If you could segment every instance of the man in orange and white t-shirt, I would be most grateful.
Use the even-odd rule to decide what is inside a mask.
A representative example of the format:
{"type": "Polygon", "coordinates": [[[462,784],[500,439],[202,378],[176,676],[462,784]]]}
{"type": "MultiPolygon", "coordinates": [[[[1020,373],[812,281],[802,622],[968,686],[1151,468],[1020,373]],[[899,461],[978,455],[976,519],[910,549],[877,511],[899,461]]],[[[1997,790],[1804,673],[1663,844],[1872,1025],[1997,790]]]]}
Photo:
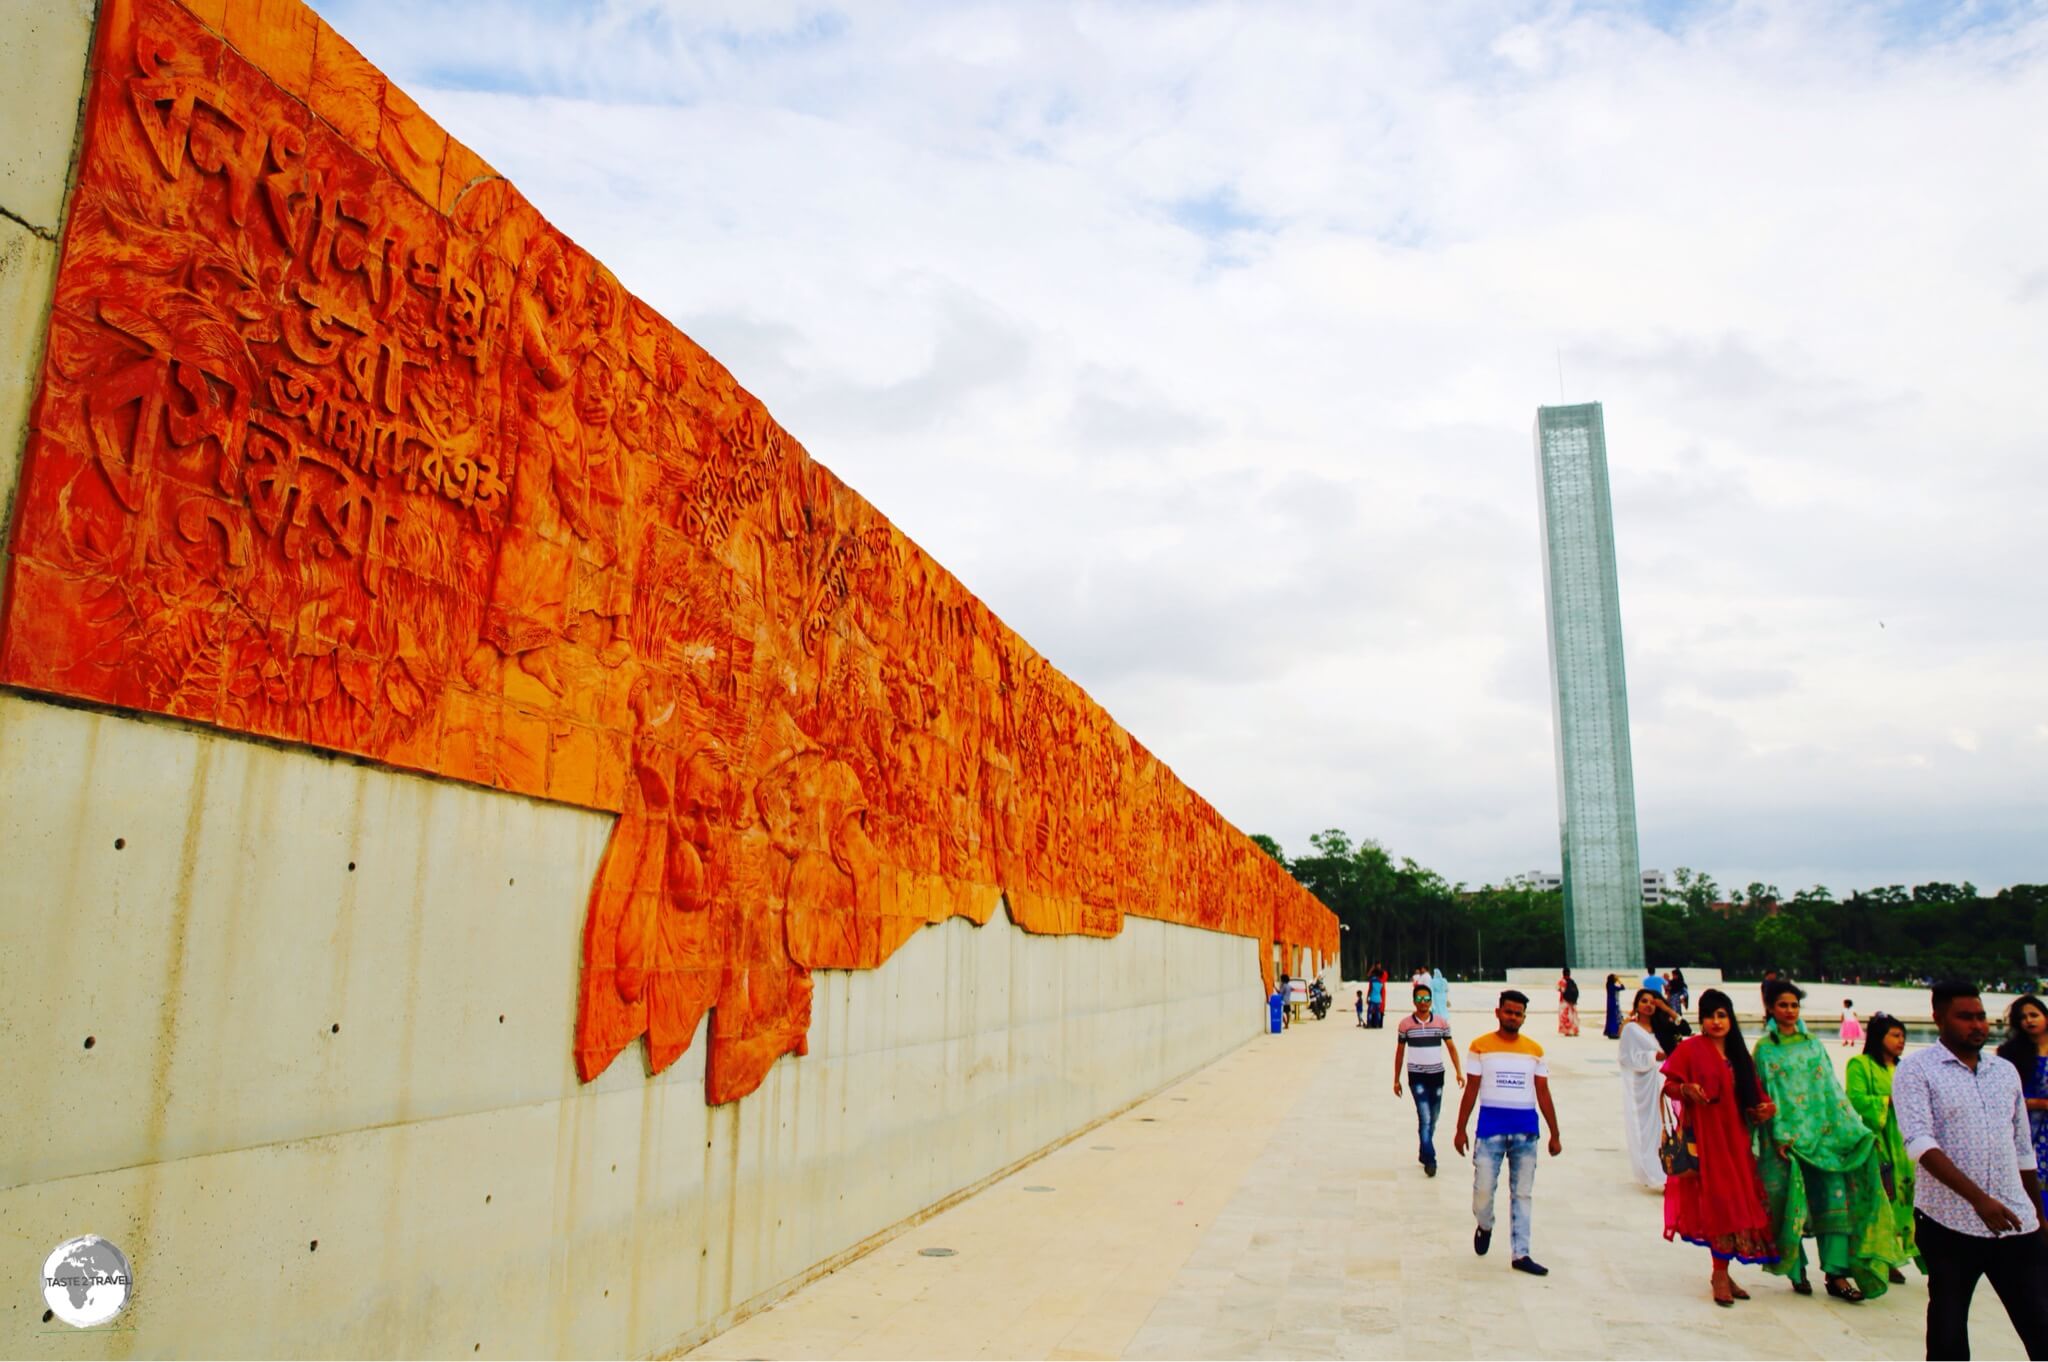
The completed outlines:
{"type": "Polygon", "coordinates": [[[1457,1122],[1453,1148],[1462,1156],[1470,1145],[1474,1164],[1475,1254],[1487,1254],[1495,1223],[1495,1196],[1502,1164],[1509,1166],[1512,1269],[1542,1277],[1549,1271],[1530,1256],[1533,1184],[1538,1156],[1538,1111],[1550,1130],[1548,1149],[1553,1157],[1562,1153],[1561,1137],[1548,1086],[1543,1047],[1521,1034],[1529,999],[1519,991],[1508,990],[1501,993],[1496,1014],[1498,1029],[1472,1041],[1466,1051],[1468,1079],[1457,1122]],[[1468,1138],[1468,1122],[1475,1105],[1480,1109],[1476,1143],[1468,1138]]]}

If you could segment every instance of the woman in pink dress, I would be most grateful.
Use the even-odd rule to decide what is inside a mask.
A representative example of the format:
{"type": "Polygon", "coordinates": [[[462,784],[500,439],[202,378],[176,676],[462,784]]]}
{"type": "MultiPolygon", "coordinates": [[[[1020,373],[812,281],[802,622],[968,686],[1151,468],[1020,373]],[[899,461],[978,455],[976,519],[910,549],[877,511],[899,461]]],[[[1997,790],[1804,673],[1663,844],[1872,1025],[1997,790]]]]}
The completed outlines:
{"type": "Polygon", "coordinates": [[[1557,986],[1559,996],[1558,1031],[1560,1035],[1575,1036],[1579,1034],[1578,1011],[1579,987],[1572,977],[1570,967],[1565,967],[1557,986]]]}

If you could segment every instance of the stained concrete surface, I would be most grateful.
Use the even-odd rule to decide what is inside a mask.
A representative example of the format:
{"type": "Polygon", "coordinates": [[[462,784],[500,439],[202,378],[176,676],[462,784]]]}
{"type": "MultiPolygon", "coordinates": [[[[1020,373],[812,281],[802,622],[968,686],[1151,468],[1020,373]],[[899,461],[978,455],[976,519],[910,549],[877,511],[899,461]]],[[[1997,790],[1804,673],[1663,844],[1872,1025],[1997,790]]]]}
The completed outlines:
{"type": "Polygon", "coordinates": [[[128,1253],[138,1285],[118,1331],[45,1331],[39,1309],[0,1310],[0,1356],[643,1356],[697,1344],[739,1311],[841,1253],[1242,1044],[1259,1026],[1258,942],[1133,915],[1116,938],[1031,935],[998,909],[982,928],[960,917],[916,933],[880,970],[817,972],[810,1054],[778,1061],[759,1093],[715,1109],[704,1104],[704,1034],[673,1067],[650,1079],[636,1048],[589,1085],[577,1082],[571,1053],[584,907],[610,822],[607,816],[169,724],[63,706],[0,689],[0,1029],[15,1120],[0,1120],[0,1252],[16,1302],[36,1300],[35,1272],[52,1245],[83,1231],[105,1235],[128,1253]],[[244,1309],[250,1261],[263,1262],[264,1308],[244,1309]]]}

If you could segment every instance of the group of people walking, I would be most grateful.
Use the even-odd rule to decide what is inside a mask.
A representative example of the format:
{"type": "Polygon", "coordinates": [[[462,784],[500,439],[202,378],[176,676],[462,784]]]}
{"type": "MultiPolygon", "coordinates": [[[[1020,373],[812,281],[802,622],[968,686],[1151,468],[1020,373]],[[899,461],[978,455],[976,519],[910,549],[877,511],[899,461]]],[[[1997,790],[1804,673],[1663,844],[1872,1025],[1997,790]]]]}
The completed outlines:
{"type": "MultiPolygon", "coordinates": [[[[1653,971],[1646,975],[1640,986],[1666,1004],[1674,1017],[1682,1018],[1690,1002],[1690,991],[1681,969],[1675,968],[1663,974],[1653,971]]],[[[1605,984],[1606,1008],[1603,1034],[1609,1039],[1620,1039],[1625,1018],[1620,999],[1628,993],[1628,987],[1617,974],[1609,973],[1605,984]]]]}
{"type": "MultiPolygon", "coordinates": [[[[1931,993],[1939,1043],[1908,1054],[1905,1023],[1881,1012],[1872,1017],[1841,1080],[1829,1046],[1807,1032],[1799,986],[1774,977],[1763,984],[1764,1029],[1753,1045],[1745,1038],[1729,994],[1711,987],[1699,995],[1697,1034],[1669,997],[1677,971],[1637,989],[1624,1021],[1609,1007],[1623,1080],[1627,1157],[1635,1179],[1663,1195],[1663,1236],[1709,1250],[1711,1298],[1725,1308],[1750,1297],[1731,1269],[1745,1263],[1786,1279],[1799,1295],[1825,1294],[1850,1304],[1882,1296],[1913,1266],[1928,1278],[1926,1345],[1929,1358],[1967,1357],[1969,1305],[1979,1280],[1988,1277],[2032,1358],[2048,1358],[2048,1209],[2039,1169],[2048,1168],[2048,1004],[2031,994],[2012,1004],[2000,1049],[1985,1054],[1991,1025],[1975,985],[1942,982],[1931,993]]],[[[1462,1058],[1435,982],[1420,970],[1411,984],[1412,1012],[1398,1021],[1392,1090],[1414,1100],[1422,1171],[1437,1176],[1436,1131],[1447,1081],[1462,1089],[1453,1146],[1473,1158],[1474,1251],[1490,1251],[1500,1173],[1508,1172],[1512,1268],[1541,1277],[1547,1270],[1531,1256],[1534,1182],[1540,1150],[1561,1155],[1562,1143],[1543,1048],[1523,1033],[1529,998],[1513,988],[1499,994],[1494,1031],[1471,1040],[1462,1058]]],[[[1567,1020],[1569,975],[1560,980],[1560,1031],[1567,1020]]],[[[1375,978],[1383,1013],[1387,981],[1375,978]]]]}
{"type": "Polygon", "coordinates": [[[1439,1010],[1438,985],[1418,973],[1411,985],[1413,1011],[1398,1023],[1392,1091],[1400,1097],[1404,1081],[1417,1109],[1418,1159],[1426,1176],[1436,1177],[1438,1160],[1435,1142],[1447,1067],[1462,1091],[1453,1144],[1456,1154],[1473,1158],[1474,1251],[1483,1256],[1489,1251],[1495,1226],[1498,1184],[1504,1168],[1509,1177],[1510,1267],[1540,1277],[1549,1271],[1531,1256],[1534,1181],[1540,1141],[1539,1113],[1549,1129],[1548,1152],[1557,1157],[1562,1147],[1542,1046],[1521,1033],[1530,1000],[1512,988],[1501,993],[1495,1010],[1496,1030],[1473,1040],[1462,1064],[1446,1013],[1439,1010]]]}
{"type": "Polygon", "coordinates": [[[1718,988],[1701,993],[1697,1035],[1652,990],[1640,989],[1618,1037],[1630,1167],[1640,1182],[1664,1193],[1664,1236],[1709,1249],[1711,1298],[1724,1307],[1749,1297],[1729,1270],[1734,1262],[1757,1265],[1809,1296],[1816,1261],[1827,1295],[1854,1303],[1882,1295],[1913,1264],[1928,1276],[1927,1356],[1966,1358],[1968,1305],[1980,1277],[1989,1277],[2032,1358],[2048,1357],[2048,1224],[2038,1169],[2048,1157],[2048,1010],[2032,995],[2013,1004],[1999,1054],[1985,1056],[1990,1023],[1974,985],[1936,984],[1932,1004],[1941,1042],[1906,1056],[1905,1024],[1881,1012],[1873,1017],[1841,1082],[1825,1045],[1809,1034],[1801,1014],[1803,992],[1789,980],[1771,979],[1763,985],[1766,1027],[1753,1048],[1746,1042],[1730,998],[1718,988]]]}
{"type": "MultiPolygon", "coordinates": [[[[1388,999],[1393,989],[1389,972],[1385,964],[1375,962],[1367,972],[1364,987],[1357,990],[1356,1009],[1359,1026],[1369,1029],[1383,1028],[1388,999]]],[[[1411,979],[1411,987],[1430,989],[1436,1008],[1449,1009],[1449,984],[1441,969],[1424,966],[1417,969],[1411,979]]]]}

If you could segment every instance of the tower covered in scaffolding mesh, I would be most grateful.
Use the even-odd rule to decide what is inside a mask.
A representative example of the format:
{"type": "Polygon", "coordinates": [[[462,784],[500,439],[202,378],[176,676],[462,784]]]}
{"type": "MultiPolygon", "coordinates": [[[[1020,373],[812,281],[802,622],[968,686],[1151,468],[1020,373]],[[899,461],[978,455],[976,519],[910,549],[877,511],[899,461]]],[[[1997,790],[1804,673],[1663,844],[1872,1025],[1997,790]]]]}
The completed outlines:
{"type": "Polygon", "coordinates": [[[1567,964],[1581,971],[1634,970],[1644,966],[1640,868],[1612,512],[1601,403],[1537,408],[1536,447],[1557,774],[1567,964]]]}

